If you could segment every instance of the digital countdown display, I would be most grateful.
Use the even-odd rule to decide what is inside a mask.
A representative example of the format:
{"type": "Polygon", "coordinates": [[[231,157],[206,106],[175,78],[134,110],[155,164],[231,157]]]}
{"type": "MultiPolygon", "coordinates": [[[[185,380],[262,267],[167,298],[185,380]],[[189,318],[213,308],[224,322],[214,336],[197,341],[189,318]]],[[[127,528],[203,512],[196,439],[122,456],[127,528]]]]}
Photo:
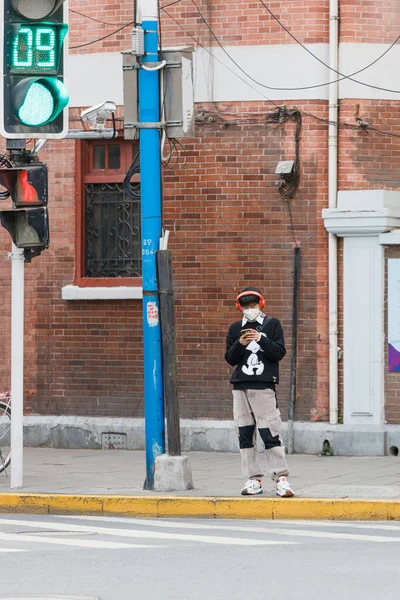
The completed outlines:
{"type": "Polygon", "coordinates": [[[20,23],[22,24],[13,24],[10,39],[11,46],[8,53],[10,73],[45,74],[57,74],[59,69],[60,57],[63,42],[68,29],[67,25],[48,24],[44,23],[38,24],[20,23]]]}

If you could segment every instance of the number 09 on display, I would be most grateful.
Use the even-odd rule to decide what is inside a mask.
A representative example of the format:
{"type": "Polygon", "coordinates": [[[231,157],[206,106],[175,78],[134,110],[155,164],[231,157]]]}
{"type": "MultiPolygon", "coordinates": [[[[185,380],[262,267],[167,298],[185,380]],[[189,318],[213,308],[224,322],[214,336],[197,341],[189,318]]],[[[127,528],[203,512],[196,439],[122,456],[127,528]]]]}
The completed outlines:
{"type": "Polygon", "coordinates": [[[60,57],[64,39],[68,29],[68,25],[46,24],[35,25],[31,24],[13,24],[12,28],[10,62],[10,73],[20,73],[39,74],[43,73],[52,74],[57,74],[59,67],[60,57]]]}

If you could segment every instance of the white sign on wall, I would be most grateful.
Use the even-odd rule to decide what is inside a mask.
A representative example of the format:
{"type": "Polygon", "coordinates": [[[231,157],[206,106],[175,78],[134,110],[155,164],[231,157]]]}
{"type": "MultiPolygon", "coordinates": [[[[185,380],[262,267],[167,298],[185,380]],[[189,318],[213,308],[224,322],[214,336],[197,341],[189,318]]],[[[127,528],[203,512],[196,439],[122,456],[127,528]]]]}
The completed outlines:
{"type": "Polygon", "coordinates": [[[388,370],[391,372],[400,372],[400,259],[388,259],[388,370]]]}

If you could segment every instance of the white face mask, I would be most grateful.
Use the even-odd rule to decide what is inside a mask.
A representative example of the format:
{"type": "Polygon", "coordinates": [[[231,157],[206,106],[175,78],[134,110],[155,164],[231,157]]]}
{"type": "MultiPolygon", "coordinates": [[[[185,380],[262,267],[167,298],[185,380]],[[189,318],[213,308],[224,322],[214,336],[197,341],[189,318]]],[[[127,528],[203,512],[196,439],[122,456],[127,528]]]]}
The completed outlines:
{"type": "Polygon", "coordinates": [[[250,321],[255,321],[261,312],[259,308],[246,308],[248,309],[243,309],[243,315],[250,321]]]}

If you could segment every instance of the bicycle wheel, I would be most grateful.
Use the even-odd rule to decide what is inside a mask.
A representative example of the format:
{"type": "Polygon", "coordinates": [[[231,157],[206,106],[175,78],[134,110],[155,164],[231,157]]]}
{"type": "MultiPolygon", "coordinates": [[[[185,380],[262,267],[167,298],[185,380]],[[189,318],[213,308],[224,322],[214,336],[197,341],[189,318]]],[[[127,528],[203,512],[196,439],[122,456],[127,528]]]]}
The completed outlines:
{"type": "Polygon", "coordinates": [[[11,409],[9,405],[0,402],[0,472],[4,471],[4,469],[8,467],[11,461],[11,409]]]}

